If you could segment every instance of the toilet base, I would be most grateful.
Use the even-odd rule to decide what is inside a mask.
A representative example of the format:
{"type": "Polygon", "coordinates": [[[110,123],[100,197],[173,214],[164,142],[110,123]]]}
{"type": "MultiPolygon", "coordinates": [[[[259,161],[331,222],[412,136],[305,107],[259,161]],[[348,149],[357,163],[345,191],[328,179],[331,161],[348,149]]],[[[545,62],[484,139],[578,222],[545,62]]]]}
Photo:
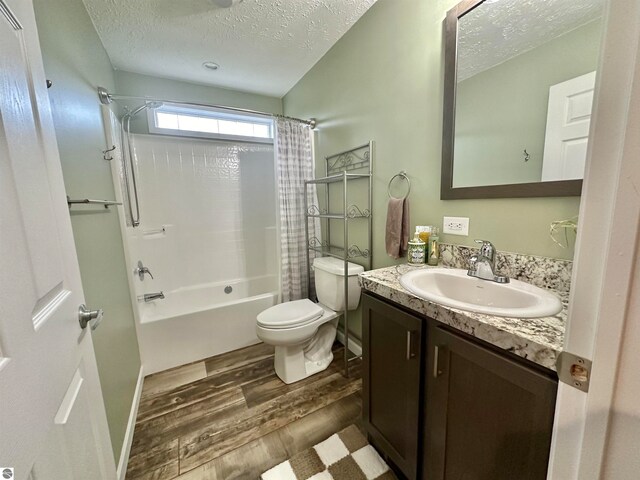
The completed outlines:
{"type": "Polygon", "coordinates": [[[324,370],[329,366],[333,359],[333,354],[331,349],[336,336],[336,329],[337,319],[321,326],[312,340],[304,344],[288,346],[275,346],[274,365],[275,371],[279,378],[286,384],[290,384],[301,380],[324,370]]]}
{"type": "Polygon", "coordinates": [[[275,350],[274,365],[275,371],[278,376],[284,383],[289,384],[294,383],[326,369],[333,359],[333,355],[331,351],[328,357],[322,361],[313,362],[305,358],[303,350],[301,346],[276,346],[275,350]]]}

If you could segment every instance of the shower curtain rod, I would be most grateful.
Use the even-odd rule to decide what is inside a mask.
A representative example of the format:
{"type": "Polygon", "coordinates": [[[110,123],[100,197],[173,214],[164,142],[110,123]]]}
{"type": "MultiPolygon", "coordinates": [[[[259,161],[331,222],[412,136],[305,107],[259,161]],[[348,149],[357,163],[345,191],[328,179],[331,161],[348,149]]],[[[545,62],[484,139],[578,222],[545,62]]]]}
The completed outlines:
{"type": "Polygon", "coordinates": [[[111,103],[115,100],[143,100],[149,102],[160,102],[170,104],[176,104],[195,107],[201,107],[218,108],[241,113],[246,113],[255,115],[284,118],[294,120],[309,125],[312,129],[318,125],[315,119],[306,120],[288,116],[235,107],[194,102],[178,101],[147,97],[116,94],[109,93],[104,87],[98,87],[97,90],[101,104],[107,105],[111,103]]]}

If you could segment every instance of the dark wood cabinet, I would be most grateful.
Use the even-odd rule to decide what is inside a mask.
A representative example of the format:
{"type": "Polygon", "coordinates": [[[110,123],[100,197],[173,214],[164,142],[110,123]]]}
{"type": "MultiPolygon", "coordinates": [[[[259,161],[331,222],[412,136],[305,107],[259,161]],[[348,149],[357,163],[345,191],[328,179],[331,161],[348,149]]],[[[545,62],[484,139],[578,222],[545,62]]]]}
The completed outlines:
{"type": "Polygon", "coordinates": [[[434,320],[419,316],[369,294],[363,295],[363,409],[364,423],[372,443],[386,457],[409,479],[442,480],[545,480],[551,440],[557,386],[557,378],[554,373],[457,331],[434,320]]]}
{"type": "Polygon", "coordinates": [[[536,371],[483,345],[433,324],[427,329],[428,349],[426,401],[426,427],[424,431],[424,456],[423,479],[523,480],[544,480],[546,476],[554,414],[557,383],[552,377],[536,371]]]}
{"type": "Polygon", "coordinates": [[[371,441],[410,480],[418,478],[418,467],[420,439],[420,422],[422,339],[424,321],[370,295],[363,295],[363,416],[364,424],[371,441]]]}

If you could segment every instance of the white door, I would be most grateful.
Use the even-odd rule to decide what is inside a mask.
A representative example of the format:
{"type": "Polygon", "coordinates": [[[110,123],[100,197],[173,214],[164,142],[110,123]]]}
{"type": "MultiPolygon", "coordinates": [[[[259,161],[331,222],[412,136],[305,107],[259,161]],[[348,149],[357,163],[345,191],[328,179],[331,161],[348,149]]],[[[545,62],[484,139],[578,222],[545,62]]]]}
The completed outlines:
{"type": "Polygon", "coordinates": [[[636,0],[606,1],[604,17],[606,22],[599,64],[587,167],[583,185],[569,308],[563,349],[593,361],[588,394],[563,383],[559,384],[548,478],[552,480],[623,480],[640,478],[639,446],[640,442],[640,393],[632,390],[638,386],[638,347],[637,284],[632,283],[640,265],[640,196],[637,189],[640,184],[640,77],[640,2],[636,0]]]}
{"type": "Polygon", "coordinates": [[[28,0],[0,0],[0,368],[0,465],[3,479],[13,478],[6,469],[14,469],[13,479],[98,480],[115,478],[115,468],[89,327],[81,329],[78,318],[78,308],[84,301],[61,170],[48,99],[32,3],[28,0]]]}
{"type": "Polygon", "coordinates": [[[552,181],[578,179],[582,179],[584,175],[596,73],[596,71],[550,86],[542,172],[542,181],[552,181]]]}

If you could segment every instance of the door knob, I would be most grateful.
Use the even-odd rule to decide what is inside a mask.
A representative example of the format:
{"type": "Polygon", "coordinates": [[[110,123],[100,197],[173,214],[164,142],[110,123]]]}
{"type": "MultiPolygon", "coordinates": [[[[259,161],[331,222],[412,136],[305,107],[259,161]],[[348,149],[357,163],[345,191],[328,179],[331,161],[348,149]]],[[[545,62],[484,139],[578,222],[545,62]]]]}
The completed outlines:
{"type": "Polygon", "coordinates": [[[103,318],[104,313],[103,309],[92,310],[88,310],[86,306],[83,303],[79,308],[78,312],[79,320],[80,325],[82,329],[86,328],[87,324],[91,324],[91,330],[95,330],[99,325],[103,318]]]}

